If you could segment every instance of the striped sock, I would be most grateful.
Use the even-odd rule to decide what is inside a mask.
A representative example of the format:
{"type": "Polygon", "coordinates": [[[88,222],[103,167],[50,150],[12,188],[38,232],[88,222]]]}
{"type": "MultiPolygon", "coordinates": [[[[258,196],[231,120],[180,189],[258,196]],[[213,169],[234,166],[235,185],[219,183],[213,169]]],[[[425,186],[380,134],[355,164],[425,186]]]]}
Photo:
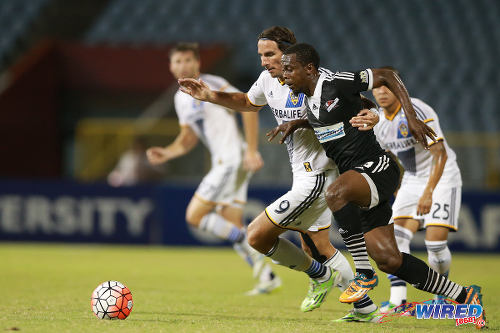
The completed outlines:
{"type": "Polygon", "coordinates": [[[372,267],[369,261],[363,234],[359,233],[345,237],[342,235],[345,244],[353,259],[356,271],[365,275],[369,279],[373,277],[374,272],[372,267]]]}
{"type": "Polygon", "coordinates": [[[421,260],[403,252],[403,262],[401,266],[394,274],[408,282],[418,289],[450,298],[460,303],[465,302],[466,293],[464,287],[453,282],[443,275],[441,275],[432,269],[421,260]]]}
{"type": "Polygon", "coordinates": [[[360,301],[354,302],[354,308],[356,312],[364,314],[370,313],[376,310],[378,306],[376,306],[368,295],[365,295],[360,301]]]}
{"type": "Polygon", "coordinates": [[[199,228],[203,230],[207,231],[222,239],[228,240],[233,243],[243,241],[245,238],[245,232],[226,220],[218,214],[214,213],[209,213],[202,218],[199,228]]]}
{"type": "Polygon", "coordinates": [[[351,255],[355,264],[356,272],[364,274],[368,278],[372,278],[374,274],[374,271],[369,261],[365,242],[362,231],[360,219],[360,208],[353,203],[349,203],[339,210],[333,213],[335,219],[338,225],[339,232],[343,239],[345,244],[351,255]]]}
{"type": "Polygon", "coordinates": [[[311,279],[315,279],[319,282],[323,282],[329,279],[331,275],[331,271],[325,266],[317,261],[313,259],[310,266],[305,272],[311,279]]]}

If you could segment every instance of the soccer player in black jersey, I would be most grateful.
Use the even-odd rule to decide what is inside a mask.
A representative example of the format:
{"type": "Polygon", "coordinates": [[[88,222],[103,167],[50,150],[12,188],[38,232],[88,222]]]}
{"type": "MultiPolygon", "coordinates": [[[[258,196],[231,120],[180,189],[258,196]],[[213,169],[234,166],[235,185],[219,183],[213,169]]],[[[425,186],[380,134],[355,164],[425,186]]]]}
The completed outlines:
{"type": "MultiPolygon", "coordinates": [[[[307,101],[307,111],[308,121],[326,152],[327,156],[335,160],[341,174],[327,190],[327,203],[336,218],[347,220],[361,217],[362,226],[368,252],[382,271],[395,275],[408,282],[417,288],[435,294],[439,294],[463,304],[482,304],[479,286],[464,287],[455,283],[431,269],[425,262],[408,254],[399,252],[395,239],[393,225],[389,223],[392,212],[389,200],[398,185],[399,173],[397,165],[379,145],[372,130],[368,131],[360,131],[351,125],[349,120],[358,113],[361,108],[360,92],[384,85],[396,95],[403,106],[411,133],[418,141],[427,146],[426,136],[434,138],[434,131],[417,118],[404,85],[395,72],[388,69],[369,69],[353,72],[331,72],[327,70],[319,70],[319,55],[313,47],[307,44],[296,44],[285,50],[282,59],[283,75],[285,82],[295,94],[305,93],[307,101]]],[[[356,300],[358,294],[363,294],[366,287],[372,287],[377,278],[357,274],[349,287],[341,296],[340,300],[349,303],[356,300]]],[[[288,126],[296,127],[297,123],[288,126]]]]}

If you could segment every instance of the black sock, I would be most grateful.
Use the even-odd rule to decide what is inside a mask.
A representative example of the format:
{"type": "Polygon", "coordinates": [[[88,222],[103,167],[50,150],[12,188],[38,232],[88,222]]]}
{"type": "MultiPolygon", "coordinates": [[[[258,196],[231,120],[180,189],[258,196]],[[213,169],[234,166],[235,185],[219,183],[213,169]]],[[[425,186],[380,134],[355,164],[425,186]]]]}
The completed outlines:
{"type": "Polygon", "coordinates": [[[453,299],[460,303],[465,302],[465,295],[464,297],[465,288],[453,282],[443,275],[440,275],[421,260],[411,255],[402,252],[403,258],[402,266],[393,274],[413,285],[415,288],[435,294],[441,295],[453,299]]]}
{"type": "Polygon", "coordinates": [[[364,238],[361,229],[360,216],[359,212],[360,208],[356,205],[352,203],[349,203],[338,211],[333,214],[338,226],[338,230],[343,239],[345,244],[353,259],[355,266],[357,272],[363,274],[370,279],[373,277],[374,271],[369,261],[364,238]]]}

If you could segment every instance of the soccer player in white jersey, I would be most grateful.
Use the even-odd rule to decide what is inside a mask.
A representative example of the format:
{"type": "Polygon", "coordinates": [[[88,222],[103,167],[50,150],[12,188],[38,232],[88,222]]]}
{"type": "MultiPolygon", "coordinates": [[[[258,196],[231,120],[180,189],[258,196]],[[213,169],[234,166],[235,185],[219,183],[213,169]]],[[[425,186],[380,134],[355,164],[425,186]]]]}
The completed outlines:
{"type": "MultiPolygon", "coordinates": [[[[254,114],[243,115],[243,122],[248,146],[246,147],[238,129],[234,111],[209,103],[201,102],[178,90],[175,96],[175,106],[181,130],[174,142],[165,147],[152,147],[147,150],[148,159],[152,164],[157,165],[186,154],[194,148],[200,139],[211,153],[212,167],[198,187],[186,210],[186,220],[189,225],[206,231],[232,243],[236,252],[253,267],[254,277],[259,280],[255,287],[247,294],[252,295],[270,292],[281,285],[281,280],[272,271],[269,265],[264,262],[265,257],[249,246],[242,221],[243,207],[246,201],[248,184],[252,172],[261,168],[263,163],[257,148],[258,117],[254,114]]],[[[175,78],[202,78],[213,90],[239,91],[221,77],[200,73],[200,62],[198,45],[194,43],[180,43],[170,51],[170,69],[175,78]]]]}
{"type": "MultiPolygon", "coordinates": [[[[310,289],[301,306],[301,311],[311,311],[320,306],[334,284],[344,290],[354,276],[349,264],[343,255],[332,246],[329,239],[329,228],[332,217],[327,207],[323,190],[336,179],[338,172],[336,166],[329,160],[311,130],[297,131],[286,143],[294,177],[292,189],[265,209],[249,226],[248,233],[249,241],[252,246],[278,263],[293,269],[306,272],[310,278],[310,289]],[[310,256],[286,239],[278,236],[287,230],[296,230],[302,233],[302,244],[310,256]]],[[[278,124],[304,117],[304,94],[295,96],[283,82],[280,62],[283,49],[297,42],[292,31],[283,27],[272,27],[263,31],[259,36],[257,46],[262,65],[265,69],[247,93],[230,93],[213,91],[202,82],[191,80],[180,80],[181,89],[200,99],[242,111],[257,111],[266,104],[270,106],[278,124]]],[[[377,307],[367,295],[354,305],[354,310],[339,320],[344,321],[361,321],[368,322],[376,320],[377,307]]],[[[362,269],[372,271],[361,236],[361,241],[351,239],[356,258],[362,269]]],[[[366,109],[360,119],[360,123],[366,123],[370,130],[377,120],[366,109]]]]}
{"type": "MultiPolygon", "coordinates": [[[[380,121],[374,128],[377,139],[382,147],[397,157],[404,169],[404,175],[393,206],[392,205],[395,235],[400,252],[410,253],[410,243],[414,233],[423,228],[426,232],[425,243],[427,249],[429,266],[439,273],[448,276],[451,260],[451,254],[447,245],[448,231],[458,231],[458,218],[461,201],[461,177],[455,154],[448,145],[441,130],[437,114],[431,107],[419,99],[411,97],[411,102],[418,118],[433,128],[437,136],[437,142],[428,141],[429,150],[424,149],[422,145],[417,142],[408,129],[408,123],[402,106],[394,94],[385,86],[373,89],[373,94],[381,108],[383,114],[380,121]]],[[[407,297],[406,284],[403,280],[393,275],[388,275],[391,283],[391,293],[389,301],[381,304],[380,312],[387,312],[406,302],[407,297]]],[[[442,296],[436,296],[437,301],[442,301],[442,296]]]]}

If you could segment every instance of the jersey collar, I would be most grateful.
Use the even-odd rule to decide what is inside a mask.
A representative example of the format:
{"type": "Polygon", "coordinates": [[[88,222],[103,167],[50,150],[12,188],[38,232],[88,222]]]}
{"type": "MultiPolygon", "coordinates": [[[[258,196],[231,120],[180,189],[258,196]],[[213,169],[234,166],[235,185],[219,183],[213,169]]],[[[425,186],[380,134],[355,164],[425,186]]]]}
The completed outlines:
{"type": "Polygon", "coordinates": [[[387,116],[384,111],[384,115],[387,120],[392,121],[395,117],[401,110],[401,103],[398,108],[391,116],[387,116]]]}

